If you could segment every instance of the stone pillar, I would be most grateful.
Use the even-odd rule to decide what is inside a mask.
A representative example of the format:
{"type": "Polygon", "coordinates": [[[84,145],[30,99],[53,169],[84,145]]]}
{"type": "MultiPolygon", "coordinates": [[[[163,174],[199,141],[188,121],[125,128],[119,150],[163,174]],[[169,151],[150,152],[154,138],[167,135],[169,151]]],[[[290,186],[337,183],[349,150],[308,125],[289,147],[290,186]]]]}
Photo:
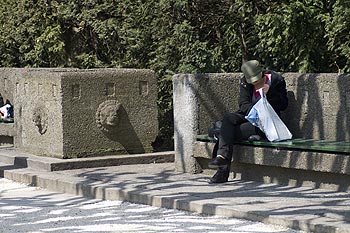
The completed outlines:
{"type": "Polygon", "coordinates": [[[173,76],[174,129],[175,155],[175,167],[177,171],[182,172],[196,173],[202,170],[193,157],[193,148],[196,135],[201,134],[206,134],[208,129],[214,121],[221,120],[225,112],[234,111],[238,109],[238,101],[239,80],[240,74],[235,74],[224,73],[220,74],[178,74],[173,76]]]}
{"type": "Polygon", "coordinates": [[[198,124],[198,101],[197,97],[198,84],[194,75],[188,75],[177,75],[173,76],[173,95],[174,117],[174,138],[175,160],[175,167],[178,172],[189,172],[193,173],[197,172],[200,167],[196,165],[196,161],[192,155],[195,135],[199,133],[198,124]]]}

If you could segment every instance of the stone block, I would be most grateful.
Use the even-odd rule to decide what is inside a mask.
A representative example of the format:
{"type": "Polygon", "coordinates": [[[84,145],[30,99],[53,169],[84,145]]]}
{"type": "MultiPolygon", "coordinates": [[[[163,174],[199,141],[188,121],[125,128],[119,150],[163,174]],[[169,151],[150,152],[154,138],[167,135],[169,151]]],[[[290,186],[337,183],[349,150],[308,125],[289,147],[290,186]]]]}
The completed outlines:
{"type": "Polygon", "coordinates": [[[18,77],[14,83],[15,119],[16,129],[15,148],[38,155],[62,158],[70,158],[127,153],[143,153],[152,151],[152,144],[158,133],[158,114],[156,102],[157,96],[157,84],[154,72],[150,70],[124,69],[98,69],[90,70],[68,69],[18,69],[13,71],[18,77]]]}

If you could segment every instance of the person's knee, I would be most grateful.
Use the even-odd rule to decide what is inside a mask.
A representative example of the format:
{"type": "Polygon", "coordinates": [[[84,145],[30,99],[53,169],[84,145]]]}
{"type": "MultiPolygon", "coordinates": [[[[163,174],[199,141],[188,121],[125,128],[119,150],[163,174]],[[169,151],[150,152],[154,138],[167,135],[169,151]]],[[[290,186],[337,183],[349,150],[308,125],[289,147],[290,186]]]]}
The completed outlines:
{"type": "Polygon", "coordinates": [[[232,123],[232,120],[236,119],[235,118],[235,114],[233,113],[225,113],[223,117],[223,122],[228,122],[232,123]]]}
{"type": "Polygon", "coordinates": [[[242,118],[239,114],[235,113],[225,113],[223,119],[223,125],[226,124],[230,124],[237,125],[241,123],[242,122],[242,118]]]}

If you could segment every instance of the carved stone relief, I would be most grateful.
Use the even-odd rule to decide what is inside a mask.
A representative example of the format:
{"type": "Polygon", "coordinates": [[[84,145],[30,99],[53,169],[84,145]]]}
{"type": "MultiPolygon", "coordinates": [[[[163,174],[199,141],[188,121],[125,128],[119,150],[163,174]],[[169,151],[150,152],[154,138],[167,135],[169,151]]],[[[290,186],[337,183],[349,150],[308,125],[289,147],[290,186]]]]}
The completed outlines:
{"type": "Polygon", "coordinates": [[[117,128],[120,121],[121,116],[120,115],[122,105],[116,100],[107,100],[100,104],[97,110],[96,115],[96,122],[99,129],[105,133],[113,133],[117,128]]]}
{"type": "Polygon", "coordinates": [[[46,133],[48,126],[48,112],[47,108],[41,105],[38,106],[34,108],[33,116],[32,120],[34,124],[37,128],[39,133],[42,135],[46,133]]]}

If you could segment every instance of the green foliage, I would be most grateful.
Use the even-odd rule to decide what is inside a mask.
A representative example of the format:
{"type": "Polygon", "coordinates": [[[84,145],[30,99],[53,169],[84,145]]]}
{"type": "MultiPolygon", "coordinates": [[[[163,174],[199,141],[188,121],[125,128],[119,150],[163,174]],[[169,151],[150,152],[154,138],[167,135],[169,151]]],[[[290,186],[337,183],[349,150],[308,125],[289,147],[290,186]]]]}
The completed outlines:
{"type": "Polygon", "coordinates": [[[170,145],[173,133],[172,122],[172,89],[171,76],[176,73],[238,72],[242,61],[250,59],[259,59],[269,68],[279,71],[324,72],[350,72],[350,2],[339,0],[298,0],[294,1],[278,0],[161,0],[155,1],[145,0],[4,0],[0,6],[0,65],[7,67],[74,67],[83,68],[116,67],[149,68],[155,70],[158,77],[159,91],[158,106],[159,104],[160,138],[164,145],[170,145]]]}
{"type": "Polygon", "coordinates": [[[350,20],[349,22],[350,14],[350,2],[348,1],[337,0],[329,13],[324,16],[324,20],[326,27],[326,33],[325,35],[327,39],[328,50],[332,52],[332,62],[329,66],[333,66],[341,72],[350,72],[350,20]]]}
{"type": "Polygon", "coordinates": [[[329,53],[326,46],[324,24],[319,18],[328,13],[323,6],[323,1],[302,1],[298,0],[287,3],[282,2],[275,6],[268,6],[266,14],[260,15],[257,19],[257,26],[259,29],[259,40],[257,52],[260,57],[265,57],[265,62],[268,67],[282,71],[318,72],[324,72],[328,70],[329,61],[325,60],[329,58],[329,53]]]}

